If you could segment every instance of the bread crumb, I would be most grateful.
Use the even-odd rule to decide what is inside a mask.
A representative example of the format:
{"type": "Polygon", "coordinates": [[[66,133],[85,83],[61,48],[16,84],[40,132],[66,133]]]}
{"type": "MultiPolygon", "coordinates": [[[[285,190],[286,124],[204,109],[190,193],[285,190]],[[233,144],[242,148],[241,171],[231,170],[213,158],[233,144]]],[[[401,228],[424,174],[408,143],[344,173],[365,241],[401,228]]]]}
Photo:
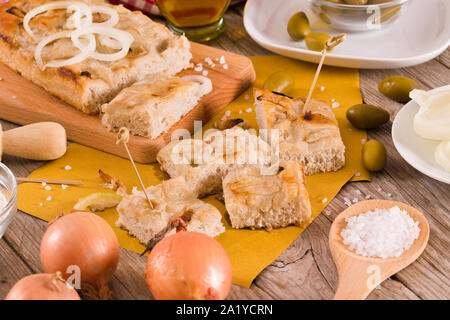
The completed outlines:
{"type": "Polygon", "coordinates": [[[224,64],[223,67],[225,70],[228,69],[228,65],[226,64],[224,64]]]}
{"type": "Polygon", "coordinates": [[[209,66],[211,66],[213,68],[217,65],[213,63],[209,66]]]}
{"type": "Polygon", "coordinates": [[[360,172],[356,172],[355,175],[357,177],[359,177],[361,175],[360,172]]]}
{"type": "Polygon", "coordinates": [[[68,188],[68,185],[62,184],[61,185],[62,189],[64,190],[68,188]]]}
{"type": "Polygon", "coordinates": [[[203,70],[203,66],[200,64],[198,64],[194,69],[195,71],[200,72],[203,70]]]}
{"type": "Polygon", "coordinates": [[[13,94],[12,99],[17,99],[17,96],[14,95],[13,94]]]}
{"type": "Polygon", "coordinates": [[[50,197],[49,195],[46,199],[47,201],[51,201],[52,199],[51,195],[50,197]]]}
{"type": "Polygon", "coordinates": [[[50,191],[52,189],[48,184],[46,187],[45,185],[45,190],[50,191]]]}
{"type": "Polygon", "coordinates": [[[225,64],[226,62],[225,57],[223,56],[221,56],[219,60],[220,64],[225,64]]]}
{"type": "Polygon", "coordinates": [[[205,69],[202,73],[202,75],[206,77],[208,75],[208,71],[206,70],[205,69]]]}
{"type": "Polygon", "coordinates": [[[330,215],[332,213],[328,210],[324,210],[324,212],[326,215],[330,215]]]}
{"type": "Polygon", "coordinates": [[[387,193],[387,197],[390,198],[392,197],[392,194],[391,193],[387,193]]]}
{"type": "Polygon", "coordinates": [[[371,194],[370,196],[369,194],[365,196],[365,199],[370,199],[371,198],[371,194]]]}
{"type": "Polygon", "coordinates": [[[356,194],[358,195],[362,195],[362,192],[360,190],[356,190],[356,194]]]}
{"type": "Polygon", "coordinates": [[[352,201],[353,203],[357,203],[359,200],[356,198],[355,197],[352,201]]]}
{"type": "Polygon", "coordinates": [[[368,141],[365,139],[361,139],[361,144],[365,145],[364,144],[368,141]]]}
{"type": "Polygon", "coordinates": [[[69,165],[67,165],[63,168],[66,170],[70,170],[73,168],[69,165]]]}

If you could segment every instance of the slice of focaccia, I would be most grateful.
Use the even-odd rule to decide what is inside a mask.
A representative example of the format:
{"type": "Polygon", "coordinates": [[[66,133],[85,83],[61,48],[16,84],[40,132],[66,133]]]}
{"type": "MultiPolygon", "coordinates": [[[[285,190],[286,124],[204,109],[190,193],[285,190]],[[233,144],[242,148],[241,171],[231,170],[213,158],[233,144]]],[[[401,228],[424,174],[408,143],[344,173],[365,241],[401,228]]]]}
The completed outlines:
{"type": "Polygon", "coordinates": [[[231,170],[235,168],[250,166],[268,166],[271,162],[271,151],[270,147],[266,142],[250,132],[239,127],[233,127],[233,128],[221,131],[216,130],[204,136],[203,139],[194,139],[178,140],[172,141],[166,146],[160,150],[157,156],[157,160],[160,164],[162,170],[167,172],[172,177],[183,176],[186,180],[194,192],[200,197],[209,194],[220,193],[222,190],[222,181],[224,176],[231,170]]]}
{"type": "MultiPolygon", "coordinates": [[[[220,213],[215,207],[196,198],[196,196],[189,187],[183,177],[167,180],[158,185],[150,187],[146,189],[153,206],[153,210],[149,205],[143,192],[134,189],[132,195],[125,196],[120,203],[117,208],[119,215],[116,225],[129,231],[130,234],[138,238],[140,242],[146,244],[160,231],[164,228],[172,217],[183,215],[188,210],[193,212],[191,220],[187,225],[187,231],[201,232],[208,235],[214,237],[225,231],[224,226],[221,221],[222,217],[220,213]]],[[[172,230],[168,235],[173,234],[176,230],[172,230]]]]}
{"type": "Polygon", "coordinates": [[[233,228],[244,228],[248,227],[252,229],[263,228],[270,230],[274,228],[285,227],[289,225],[305,226],[311,222],[311,209],[308,192],[306,187],[302,164],[297,161],[282,162],[278,173],[274,175],[267,175],[261,174],[260,168],[242,168],[234,170],[227,174],[223,181],[223,192],[225,203],[230,219],[233,228]]]}
{"type": "MultiPolygon", "coordinates": [[[[77,0],[88,5],[108,6],[117,12],[119,16],[119,21],[113,28],[126,31],[135,38],[128,53],[124,58],[114,61],[102,61],[92,58],[88,58],[83,61],[73,65],[55,68],[51,66],[42,71],[35,62],[34,52],[39,41],[45,37],[67,30],[69,16],[65,10],[51,10],[36,16],[30,21],[30,27],[38,39],[34,40],[25,30],[23,26],[23,16],[34,8],[55,1],[41,0],[11,0],[0,5],[0,61],[49,92],[86,113],[99,113],[101,105],[110,101],[124,88],[135,82],[143,79],[147,74],[160,74],[171,76],[190,66],[191,55],[189,41],[183,36],[176,36],[161,24],[154,22],[149,18],[138,11],[132,12],[122,6],[114,6],[98,0],[77,0]]],[[[71,58],[80,52],[73,44],[69,38],[63,38],[50,43],[43,49],[42,56],[44,63],[53,60],[71,58]]],[[[97,51],[103,53],[110,53],[118,51],[103,45],[96,33],[97,51]]],[[[108,19],[108,15],[101,13],[94,13],[94,22],[101,22],[108,19]]]]}
{"type": "MultiPolygon", "coordinates": [[[[302,113],[305,99],[295,99],[282,95],[270,92],[263,89],[254,89],[257,122],[260,129],[266,129],[270,130],[277,129],[279,134],[279,141],[280,159],[285,160],[295,160],[303,162],[305,174],[309,175],[321,172],[337,171],[343,167],[345,163],[345,147],[342,140],[336,118],[330,107],[325,102],[312,99],[309,107],[310,113],[306,115],[302,113]]],[[[266,135],[271,137],[271,134],[266,135]]]]}
{"type": "Polygon", "coordinates": [[[168,130],[197,104],[201,96],[208,92],[203,92],[199,82],[186,80],[178,77],[161,79],[153,76],[145,80],[138,82],[131,86],[121,91],[118,96],[109,103],[102,106],[103,115],[102,120],[103,125],[113,132],[123,127],[127,127],[133,134],[151,138],[155,138],[168,130]]]}

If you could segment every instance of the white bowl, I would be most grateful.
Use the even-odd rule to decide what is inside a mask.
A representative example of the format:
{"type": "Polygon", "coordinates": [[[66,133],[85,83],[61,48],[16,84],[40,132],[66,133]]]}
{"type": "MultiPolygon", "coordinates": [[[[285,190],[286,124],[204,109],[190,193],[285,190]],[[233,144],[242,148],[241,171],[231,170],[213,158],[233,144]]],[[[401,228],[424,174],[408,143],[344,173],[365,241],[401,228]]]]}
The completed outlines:
{"type": "Polygon", "coordinates": [[[398,18],[405,11],[408,0],[394,0],[378,4],[357,5],[353,5],[337,3],[321,0],[307,0],[312,11],[324,22],[328,24],[335,29],[345,31],[373,31],[388,26],[398,18]]]}
{"type": "MultiPolygon", "coordinates": [[[[394,145],[401,156],[413,167],[424,174],[432,178],[445,183],[450,184],[450,172],[445,171],[435,160],[434,155],[434,150],[440,142],[423,138],[415,132],[413,123],[415,114],[417,113],[420,107],[415,101],[411,100],[398,112],[393,122],[392,129],[392,137],[394,145]]],[[[430,91],[450,90],[450,86],[445,86],[430,91]]]]}
{"type": "Polygon", "coordinates": [[[17,183],[15,178],[13,174],[10,169],[0,162],[0,193],[6,198],[7,202],[4,207],[2,205],[0,208],[0,239],[1,239],[6,229],[12,220],[17,211],[17,183]]]}

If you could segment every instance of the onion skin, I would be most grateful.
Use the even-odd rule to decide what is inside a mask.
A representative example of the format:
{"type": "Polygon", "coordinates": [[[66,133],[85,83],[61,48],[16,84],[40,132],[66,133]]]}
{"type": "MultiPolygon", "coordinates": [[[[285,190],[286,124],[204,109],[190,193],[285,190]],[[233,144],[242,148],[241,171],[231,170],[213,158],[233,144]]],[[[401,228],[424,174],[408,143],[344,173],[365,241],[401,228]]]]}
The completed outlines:
{"type": "Polygon", "coordinates": [[[81,300],[75,289],[68,287],[63,279],[54,274],[32,274],[34,275],[27,276],[18,281],[11,289],[4,300],[81,300]]]}
{"type": "Polygon", "coordinates": [[[47,273],[54,273],[58,271],[62,272],[63,279],[67,279],[71,274],[66,273],[68,267],[74,265],[80,267],[82,290],[85,289],[96,298],[103,299],[109,298],[110,293],[107,283],[117,267],[119,258],[119,246],[117,238],[113,230],[105,220],[95,214],[88,212],[75,212],[58,218],[50,223],[48,228],[44,235],[41,243],[40,252],[42,266],[47,273]]]}
{"type": "Polygon", "coordinates": [[[154,248],[148,258],[145,275],[147,284],[154,297],[159,300],[221,300],[226,298],[230,290],[232,277],[230,260],[224,249],[216,240],[202,233],[182,231],[161,240],[154,248]]]}

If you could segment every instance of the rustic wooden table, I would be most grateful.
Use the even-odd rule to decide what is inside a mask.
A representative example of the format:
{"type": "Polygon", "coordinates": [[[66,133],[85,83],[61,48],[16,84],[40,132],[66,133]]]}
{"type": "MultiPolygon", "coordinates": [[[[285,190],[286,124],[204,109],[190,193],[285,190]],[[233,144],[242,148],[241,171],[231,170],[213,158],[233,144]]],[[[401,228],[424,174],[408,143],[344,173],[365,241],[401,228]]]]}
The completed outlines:
{"type": "MultiPolygon", "coordinates": [[[[429,221],[431,232],[428,245],[421,257],[411,265],[386,281],[370,295],[368,299],[450,299],[449,222],[450,186],[427,177],[408,165],[399,155],[393,145],[391,138],[391,123],[369,133],[369,137],[383,142],[388,152],[388,160],[386,168],[380,173],[374,174],[371,182],[348,183],[326,209],[328,214],[321,214],[300,237],[257,277],[250,289],[233,286],[228,299],[331,299],[336,289],[338,278],[328,245],[328,234],[332,221],[347,206],[343,203],[345,197],[352,199],[357,195],[357,190],[374,198],[389,198],[407,203],[422,211],[429,221]]],[[[0,298],[4,298],[13,284],[21,278],[29,274],[43,272],[39,256],[39,245],[47,223],[19,211],[0,242],[0,298]]],[[[435,59],[419,66],[394,70],[360,70],[360,84],[365,103],[383,106],[389,110],[393,119],[401,106],[381,95],[377,89],[378,82],[386,76],[400,74],[415,79],[424,90],[450,84],[450,48],[441,55],[435,59]]],[[[118,268],[110,282],[114,299],[152,299],[144,280],[144,270],[146,259],[131,251],[121,249],[121,258],[118,268]]],[[[208,44],[213,46],[244,55],[268,55],[273,54],[261,47],[250,38],[244,29],[242,19],[243,5],[238,5],[229,9],[225,17],[227,25],[226,31],[220,38],[208,44]]],[[[2,160],[18,176],[25,176],[45,163],[6,156],[2,160]]],[[[13,124],[1,121],[4,128],[13,128],[13,124]]]]}

